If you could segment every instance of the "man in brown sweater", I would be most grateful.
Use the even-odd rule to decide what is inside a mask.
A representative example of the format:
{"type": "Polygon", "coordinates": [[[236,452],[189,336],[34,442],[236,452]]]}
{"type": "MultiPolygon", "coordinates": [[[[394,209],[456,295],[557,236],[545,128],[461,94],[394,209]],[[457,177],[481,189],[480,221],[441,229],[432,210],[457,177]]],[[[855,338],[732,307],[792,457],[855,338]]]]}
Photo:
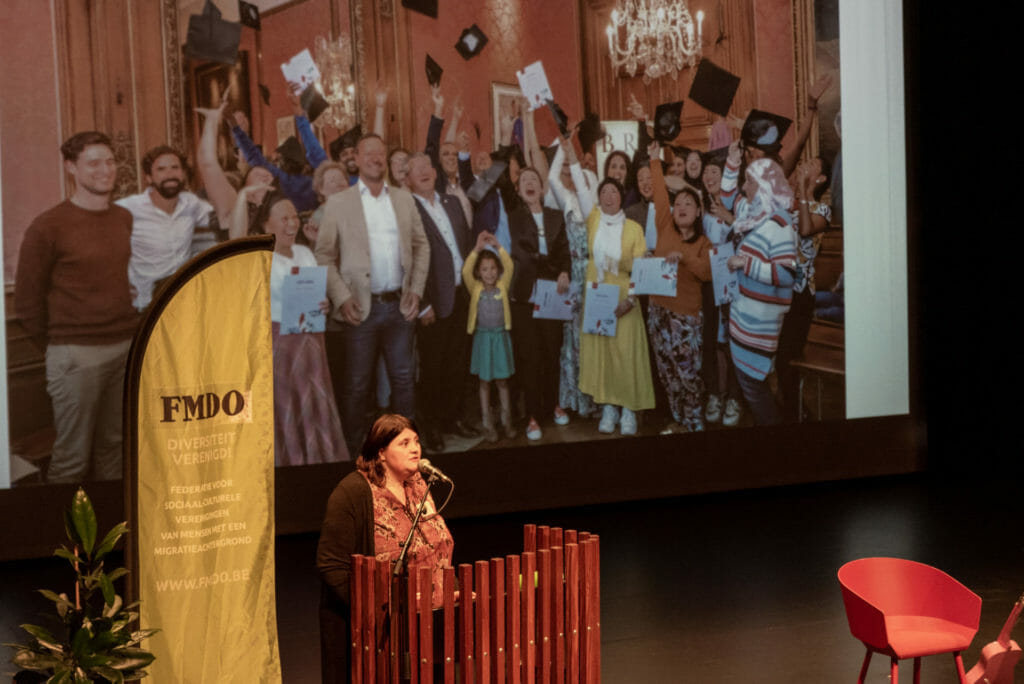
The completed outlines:
{"type": "Polygon", "coordinates": [[[121,439],[122,390],[127,352],[138,321],[128,281],[132,216],[126,209],[110,204],[117,171],[110,139],[100,132],[81,132],[68,139],[61,147],[65,170],[74,178],[74,190],[70,198],[38,216],[27,229],[20,249],[15,291],[15,307],[18,317],[35,341],[46,350],[47,391],[52,399],[56,436],[47,477],[50,482],[77,482],[91,476],[96,479],[118,479],[122,474],[121,439]]]}

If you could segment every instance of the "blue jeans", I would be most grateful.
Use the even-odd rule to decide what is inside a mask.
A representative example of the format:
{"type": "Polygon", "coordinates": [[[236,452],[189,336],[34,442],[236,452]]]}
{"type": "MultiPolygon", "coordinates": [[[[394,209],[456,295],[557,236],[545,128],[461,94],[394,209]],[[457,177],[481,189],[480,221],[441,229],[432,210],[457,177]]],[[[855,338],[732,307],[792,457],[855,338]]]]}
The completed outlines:
{"type": "Polygon", "coordinates": [[[351,453],[358,453],[367,428],[366,422],[370,391],[377,367],[378,355],[383,355],[391,388],[391,406],[393,411],[412,419],[415,410],[413,359],[415,323],[406,320],[401,313],[399,301],[372,300],[369,316],[357,326],[343,324],[343,342],[345,358],[345,370],[342,382],[341,413],[344,434],[351,453]]]}
{"type": "Polygon", "coordinates": [[[778,405],[767,380],[758,380],[746,374],[736,367],[735,374],[747,404],[753,415],[756,425],[775,425],[781,423],[781,415],[778,405]]]}

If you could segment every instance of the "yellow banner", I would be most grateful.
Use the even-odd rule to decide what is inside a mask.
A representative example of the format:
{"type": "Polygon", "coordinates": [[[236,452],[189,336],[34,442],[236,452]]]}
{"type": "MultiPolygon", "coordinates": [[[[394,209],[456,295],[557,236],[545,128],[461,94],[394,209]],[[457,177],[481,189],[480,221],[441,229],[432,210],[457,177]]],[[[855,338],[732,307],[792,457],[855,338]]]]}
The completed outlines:
{"type": "Polygon", "coordinates": [[[132,354],[132,379],[137,378],[137,405],[130,408],[138,432],[128,441],[137,451],[134,472],[136,578],[142,625],[162,630],[144,644],[157,656],[150,670],[154,682],[281,682],[277,641],[274,574],[274,463],[272,347],[269,297],[270,243],[261,240],[259,248],[233,249],[230,244],[208,252],[185,267],[144,325],[132,354]]]}

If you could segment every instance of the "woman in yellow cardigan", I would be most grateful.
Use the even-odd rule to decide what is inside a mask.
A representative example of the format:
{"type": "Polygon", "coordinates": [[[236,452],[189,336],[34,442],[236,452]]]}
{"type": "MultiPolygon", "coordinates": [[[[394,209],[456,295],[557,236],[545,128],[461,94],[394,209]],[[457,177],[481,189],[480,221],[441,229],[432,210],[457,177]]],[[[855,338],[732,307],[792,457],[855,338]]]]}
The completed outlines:
{"type": "Polygon", "coordinates": [[[486,231],[480,233],[473,251],[468,255],[463,266],[462,276],[470,297],[467,332],[474,335],[473,340],[470,372],[479,377],[479,390],[482,422],[487,440],[494,443],[498,438],[490,408],[490,384],[492,380],[497,384],[500,404],[500,419],[504,436],[510,439],[516,435],[512,427],[509,392],[507,379],[514,374],[514,363],[510,336],[511,320],[508,291],[514,267],[511,257],[492,234],[486,231]]]}

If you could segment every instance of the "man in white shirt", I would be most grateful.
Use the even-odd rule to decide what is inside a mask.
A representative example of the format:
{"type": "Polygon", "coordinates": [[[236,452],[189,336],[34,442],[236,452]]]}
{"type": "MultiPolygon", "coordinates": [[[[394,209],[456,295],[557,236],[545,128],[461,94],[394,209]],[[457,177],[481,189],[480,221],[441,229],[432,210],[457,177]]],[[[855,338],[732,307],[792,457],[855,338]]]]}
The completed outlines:
{"type": "Polygon", "coordinates": [[[436,192],[436,171],[428,154],[420,153],[409,159],[408,183],[414,194],[430,247],[430,266],[419,319],[420,327],[417,336],[420,367],[418,397],[423,421],[419,422],[421,437],[426,439],[428,446],[443,450],[444,442],[443,433],[467,437],[476,436],[476,430],[462,420],[464,411],[463,394],[468,373],[470,338],[466,331],[469,300],[467,290],[462,281],[462,266],[473,245],[469,224],[458,197],[436,192]]]}
{"type": "Polygon", "coordinates": [[[168,146],[159,146],[147,152],[142,161],[144,176],[148,186],[143,192],[118,200],[117,204],[127,209],[133,215],[133,227],[131,240],[132,254],[129,263],[129,280],[134,291],[133,305],[141,311],[150,304],[154,289],[161,281],[169,277],[192,256],[192,244],[197,227],[208,227],[213,205],[192,193],[184,190],[186,179],[185,161],[182,154],[168,146]]]}
{"type": "Polygon", "coordinates": [[[332,310],[329,325],[340,331],[341,348],[329,346],[330,363],[343,365],[339,404],[345,436],[351,450],[358,450],[364,436],[370,387],[379,352],[383,352],[392,391],[391,409],[411,419],[415,412],[413,357],[414,332],[430,261],[430,249],[416,204],[409,192],[385,183],[386,148],[381,137],[371,134],[362,137],[357,145],[358,183],[327,199],[315,249],[317,262],[328,267],[327,292],[332,310]]]}

